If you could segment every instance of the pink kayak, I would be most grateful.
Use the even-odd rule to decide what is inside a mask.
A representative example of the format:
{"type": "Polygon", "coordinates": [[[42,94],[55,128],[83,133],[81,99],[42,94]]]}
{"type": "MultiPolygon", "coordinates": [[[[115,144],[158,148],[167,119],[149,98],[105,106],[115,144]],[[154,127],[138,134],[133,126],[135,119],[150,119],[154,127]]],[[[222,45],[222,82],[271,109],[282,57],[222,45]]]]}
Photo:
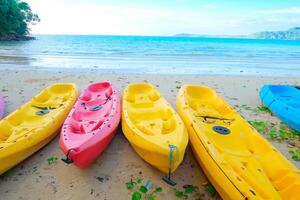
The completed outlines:
{"type": "Polygon", "coordinates": [[[120,97],[115,87],[111,82],[101,82],[99,83],[94,83],[89,85],[80,96],[64,123],[61,132],[60,143],[60,147],[67,156],[67,158],[62,160],[67,163],[73,163],[80,168],[84,168],[90,165],[101,153],[111,141],[115,134],[119,123],[121,114],[120,107],[120,97]]]}
{"type": "Polygon", "coordinates": [[[3,96],[0,95],[0,118],[1,120],[4,114],[4,100],[3,96]]]}

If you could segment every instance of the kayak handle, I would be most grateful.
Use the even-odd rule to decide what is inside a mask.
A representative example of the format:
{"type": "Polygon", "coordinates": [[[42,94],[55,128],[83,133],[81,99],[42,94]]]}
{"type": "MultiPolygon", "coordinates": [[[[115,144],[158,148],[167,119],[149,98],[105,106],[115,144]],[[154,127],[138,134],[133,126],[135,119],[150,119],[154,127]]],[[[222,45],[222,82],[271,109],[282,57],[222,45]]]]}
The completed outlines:
{"type": "Polygon", "coordinates": [[[75,150],[73,149],[69,149],[67,154],[66,157],[67,158],[62,158],[61,160],[67,164],[70,164],[74,162],[69,156],[71,150],[75,150]]]}

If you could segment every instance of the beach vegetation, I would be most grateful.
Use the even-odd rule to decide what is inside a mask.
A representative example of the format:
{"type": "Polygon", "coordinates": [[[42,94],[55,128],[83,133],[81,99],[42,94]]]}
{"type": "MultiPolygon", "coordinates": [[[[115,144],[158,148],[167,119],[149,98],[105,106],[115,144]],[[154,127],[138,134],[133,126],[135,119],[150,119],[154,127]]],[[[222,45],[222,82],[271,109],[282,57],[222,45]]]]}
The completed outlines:
{"type": "Polygon", "coordinates": [[[141,185],[139,191],[143,193],[147,193],[148,191],[147,186],[146,188],[143,184],[142,187],[141,185]]]}
{"type": "Polygon", "coordinates": [[[295,161],[300,161],[300,149],[295,149],[297,150],[289,150],[289,154],[291,155],[291,159],[295,161]]]}
{"type": "MultiPolygon", "coordinates": [[[[197,186],[191,185],[184,185],[182,188],[184,189],[178,189],[174,188],[175,196],[180,199],[203,199],[201,198],[205,196],[205,194],[201,192],[197,186]]],[[[214,189],[211,189],[210,187],[214,187],[209,185],[211,184],[206,184],[206,190],[207,191],[209,196],[211,196],[211,194],[210,192],[214,189]],[[208,186],[209,188],[208,190],[207,188],[208,186]]],[[[217,194],[216,189],[215,191],[214,196],[217,194]]]]}
{"type": "Polygon", "coordinates": [[[180,198],[184,197],[184,191],[182,191],[176,190],[175,193],[176,197],[180,198]]]}
{"type": "Polygon", "coordinates": [[[157,186],[155,183],[151,183],[150,181],[146,181],[145,185],[143,185],[143,180],[142,178],[138,178],[136,179],[132,179],[129,181],[125,183],[127,188],[128,189],[132,191],[131,198],[133,200],[138,200],[142,199],[149,200],[156,200],[157,198],[157,194],[163,192],[163,191],[162,187],[157,186]]]}
{"type": "Polygon", "coordinates": [[[244,104],[240,106],[240,109],[249,110],[251,110],[251,107],[246,104],[244,104]]]}
{"type": "Polygon", "coordinates": [[[15,173],[14,169],[10,169],[4,173],[3,176],[6,177],[12,177],[16,175],[16,171],[15,173]]]}
{"type": "Polygon", "coordinates": [[[139,178],[138,177],[137,182],[138,184],[142,183],[143,179],[139,178]]]}
{"type": "Polygon", "coordinates": [[[261,105],[257,106],[255,110],[258,111],[266,112],[267,113],[272,114],[272,113],[269,108],[264,105],[261,105]]]}
{"type": "Polygon", "coordinates": [[[134,192],[132,195],[132,200],[140,200],[142,197],[141,193],[138,192],[134,192]]]}
{"type": "Polygon", "coordinates": [[[216,190],[211,183],[208,183],[206,187],[206,190],[211,197],[216,196],[217,195],[217,191],[216,190]]]}
{"type": "MultiPolygon", "coordinates": [[[[266,135],[269,139],[280,142],[285,141],[289,146],[290,147],[298,147],[299,149],[299,143],[294,141],[299,141],[300,137],[300,132],[290,128],[286,125],[282,123],[279,124],[279,125],[266,121],[252,120],[254,121],[249,121],[250,124],[261,134],[262,134],[266,135]]],[[[300,150],[298,149],[296,150],[290,150],[289,153],[291,155],[291,159],[295,161],[300,161],[300,150]]]]}
{"type": "Polygon", "coordinates": [[[35,23],[40,21],[40,20],[37,14],[33,13],[28,3],[20,0],[0,0],[0,38],[15,38],[19,36],[24,36],[28,34],[30,30],[29,25],[34,25],[35,23]]]}
{"type": "Polygon", "coordinates": [[[148,200],[155,200],[157,199],[153,196],[150,196],[149,195],[148,200]]]}
{"type": "Polygon", "coordinates": [[[162,192],[164,190],[160,187],[159,187],[155,189],[155,192],[158,193],[162,192]]]}
{"type": "Polygon", "coordinates": [[[241,104],[243,105],[234,105],[234,106],[237,110],[239,112],[243,110],[249,111],[253,111],[255,113],[259,113],[264,112],[272,115],[272,113],[269,109],[269,108],[264,105],[259,105],[255,108],[251,107],[250,106],[246,104],[241,104]]]}
{"type": "Polygon", "coordinates": [[[132,179],[128,182],[126,182],[126,185],[127,189],[133,189],[136,185],[138,183],[134,182],[132,179]]]}
{"type": "Polygon", "coordinates": [[[249,121],[250,124],[261,134],[267,134],[271,132],[269,131],[273,132],[273,128],[275,125],[276,124],[266,121],[252,120],[254,121],[249,121]]]}
{"type": "Polygon", "coordinates": [[[57,156],[51,156],[47,158],[48,165],[50,165],[54,163],[54,162],[58,160],[57,156]]]}
{"type": "Polygon", "coordinates": [[[279,126],[271,122],[267,121],[252,120],[254,121],[249,121],[249,122],[259,133],[268,135],[270,138],[271,139],[276,139],[279,141],[287,140],[298,139],[300,138],[300,132],[297,131],[288,127],[288,126],[282,123],[281,122],[279,126]]]}

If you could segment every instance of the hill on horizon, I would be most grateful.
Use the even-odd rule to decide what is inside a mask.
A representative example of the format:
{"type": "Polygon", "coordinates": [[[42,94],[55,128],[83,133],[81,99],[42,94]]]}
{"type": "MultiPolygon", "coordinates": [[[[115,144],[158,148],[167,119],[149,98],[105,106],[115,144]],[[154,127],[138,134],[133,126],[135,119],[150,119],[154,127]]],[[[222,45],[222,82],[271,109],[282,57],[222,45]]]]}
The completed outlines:
{"type": "Polygon", "coordinates": [[[259,32],[247,35],[212,35],[196,34],[182,33],[174,35],[176,37],[208,37],[227,38],[240,38],[259,39],[265,39],[284,40],[300,40],[300,27],[296,27],[283,31],[267,31],[259,32]]]}

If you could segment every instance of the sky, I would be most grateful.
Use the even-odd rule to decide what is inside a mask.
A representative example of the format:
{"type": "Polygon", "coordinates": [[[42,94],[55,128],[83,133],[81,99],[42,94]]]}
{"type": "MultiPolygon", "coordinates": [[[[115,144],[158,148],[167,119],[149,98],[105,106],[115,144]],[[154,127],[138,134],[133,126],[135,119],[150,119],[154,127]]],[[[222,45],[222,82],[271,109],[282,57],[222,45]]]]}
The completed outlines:
{"type": "Polygon", "coordinates": [[[213,0],[24,0],[29,3],[33,11],[38,14],[41,20],[37,25],[31,26],[32,34],[73,34],[104,35],[172,35],[180,33],[219,35],[239,35],[248,34],[261,31],[272,31],[285,30],[293,27],[300,26],[300,0],[213,0]]]}

